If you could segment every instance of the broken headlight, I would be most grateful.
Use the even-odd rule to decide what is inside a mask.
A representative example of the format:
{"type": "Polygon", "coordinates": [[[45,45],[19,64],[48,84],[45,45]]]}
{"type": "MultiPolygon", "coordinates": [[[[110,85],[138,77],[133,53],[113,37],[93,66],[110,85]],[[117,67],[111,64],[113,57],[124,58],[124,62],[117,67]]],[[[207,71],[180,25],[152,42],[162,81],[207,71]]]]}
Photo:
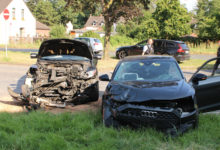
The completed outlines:
{"type": "Polygon", "coordinates": [[[97,71],[95,70],[97,69],[90,69],[92,70],[88,70],[86,73],[87,77],[90,78],[94,77],[95,76],[97,71]]]}

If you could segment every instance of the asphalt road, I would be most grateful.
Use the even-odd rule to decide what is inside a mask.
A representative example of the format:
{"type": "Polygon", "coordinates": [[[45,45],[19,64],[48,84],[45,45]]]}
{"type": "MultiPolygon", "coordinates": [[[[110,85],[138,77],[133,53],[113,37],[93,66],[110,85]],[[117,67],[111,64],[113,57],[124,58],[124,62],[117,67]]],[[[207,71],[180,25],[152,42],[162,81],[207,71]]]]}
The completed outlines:
{"type": "MultiPolygon", "coordinates": [[[[2,104],[2,100],[4,99],[6,100],[10,99],[10,97],[8,93],[7,88],[9,86],[16,92],[20,93],[20,88],[23,83],[24,83],[25,75],[29,67],[29,66],[20,65],[16,65],[0,64],[0,102],[1,102],[0,106],[0,110],[4,110],[8,111],[10,107],[10,111],[14,112],[18,111],[22,111],[24,110],[19,107],[16,107],[8,105],[2,104]]],[[[81,110],[88,109],[99,106],[101,104],[97,105],[96,103],[94,104],[90,104],[82,106],[75,107],[76,111],[81,110]]],[[[100,97],[102,96],[105,89],[107,85],[107,82],[101,82],[100,80],[100,86],[99,84],[100,90],[100,97]]],[[[187,80],[193,75],[194,71],[192,70],[183,70],[184,75],[187,80]]],[[[58,110],[54,109],[53,111],[57,112],[61,110],[58,110]]],[[[217,111],[213,113],[220,113],[220,111],[217,111]]],[[[107,72],[104,72],[110,74],[111,71],[107,72]]],[[[99,73],[102,74],[104,73],[99,73]]]]}
{"type": "MultiPolygon", "coordinates": [[[[8,86],[10,87],[16,92],[20,93],[20,88],[23,83],[24,83],[25,75],[29,67],[29,66],[20,65],[16,65],[0,64],[0,97],[10,96],[8,94],[7,88],[8,86]]],[[[107,82],[100,82],[100,95],[102,95],[104,91],[107,84],[107,82]]]]}
{"type": "MultiPolygon", "coordinates": [[[[29,67],[29,66],[16,65],[0,64],[0,97],[8,95],[7,88],[9,86],[13,88],[16,92],[20,92],[20,88],[21,84],[23,84],[25,76],[26,73],[29,67]]],[[[197,55],[191,55],[191,59],[198,59],[207,60],[212,58],[216,56],[214,55],[205,55],[199,54],[197,55]]],[[[196,70],[183,70],[184,76],[185,76],[188,81],[195,71],[196,70]]],[[[10,51],[29,52],[36,52],[39,50],[35,49],[9,49],[10,51]]],[[[106,82],[100,82],[100,94],[101,96],[107,84],[106,82]]],[[[0,47],[0,51],[4,51],[4,49],[0,47]]],[[[111,51],[112,55],[114,54],[111,51]]],[[[109,73],[111,71],[110,69],[109,73]]]]}
{"type": "MultiPolygon", "coordinates": [[[[38,49],[19,49],[15,48],[17,49],[13,48],[9,48],[6,50],[16,52],[38,52],[38,49]]],[[[0,48],[0,51],[5,51],[5,48],[0,48]]]]}
{"type": "MultiPolygon", "coordinates": [[[[7,87],[10,86],[16,92],[20,92],[20,88],[23,83],[24,83],[25,75],[29,67],[30,66],[18,65],[0,64],[0,97],[7,96],[9,96],[7,91],[7,87]]],[[[192,70],[183,70],[184,74],[187,80],[191,77],[193,73],[192,70]]],[[[102,95],[104,91],[107,84],[107,82],[101,82],[100,80],[100,95],[102,95]]],[[[105,72],[110,74],[111,70],[109,72],[105,72]]],[[[103,74],[105,73],[101,73],[99,74],[103,74]]]]}
{"type": "Polygon", "coordinates": [[[7,96],[8,96],[7,87],[9,86],[13,88],[17,92],[19,92],[20,88],[20,86],[24,81],[25,76],[27,69],[28,71],[29,66],[18,65],[14,65],[0,64],[0,97],[7,96]]]}

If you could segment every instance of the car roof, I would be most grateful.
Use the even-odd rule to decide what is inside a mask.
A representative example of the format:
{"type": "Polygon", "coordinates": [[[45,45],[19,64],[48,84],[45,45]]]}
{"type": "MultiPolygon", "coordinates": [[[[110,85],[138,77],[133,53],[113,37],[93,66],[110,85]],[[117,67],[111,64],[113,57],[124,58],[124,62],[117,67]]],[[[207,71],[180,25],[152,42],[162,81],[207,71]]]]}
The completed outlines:
{"type": "Polygon", "coordinates": [[[168,60],[177,61],[171,56],[166,56],[162,55],[164,56],[160,55],[147,55],[143,56],[139,55],[141,56],[130,56],[126,57],[120,61],[131,61],[140,60],[144,60],[148,59],[148,60],[152,59],[163,60],[168,60]]]}
{"type": "Polygon", "coordinates": [[[160,39],[152,39],[155,41],[159,41],[160,40],[161,41],[172,42],[181,43],[185,43],[182,41],[172,40],[160,39]]]}
{"type": "Polygon", "coordinates": [[[78,37],[74,39],[82,39],[80,38],[89,39],[96,39],[98,38],[86,37],[78,37]]]}

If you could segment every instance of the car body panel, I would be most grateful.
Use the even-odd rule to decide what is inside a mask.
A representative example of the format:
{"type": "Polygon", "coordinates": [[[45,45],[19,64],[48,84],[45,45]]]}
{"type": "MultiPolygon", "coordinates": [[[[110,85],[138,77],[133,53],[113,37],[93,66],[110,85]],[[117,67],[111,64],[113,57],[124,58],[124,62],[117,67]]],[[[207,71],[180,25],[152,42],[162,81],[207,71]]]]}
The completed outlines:
{"type": "Polygon", "coordinates": [[[220,97],[219,93],[220,89],[220,75],[219,73],[220,69],[216,70],[216,71],[218,74],[214,76],[210,75],[207,79],[203,81],[199,81],[198,84],[196,84],[192,83],[192,80],[195,75],[201,72],[209,74],[209,72],[210,72],[214,71],[212,70],[214,66],[213,65],[216,61],[218,59],[220,59],[220,58],[214,58],[205,62],[195,73],[189,81],[190,84],[195,88],[198,106],[200,111],[206,112],[220,109],[220,97]]]}
{"type": "Polygon", "coordinates": [[[120,83],[112,81],[110,85],[107,87],[111,90],[108,91],[110,92],[113,99],[117,101],[128,102],[142,102],[150,100],[168,100],[179,99],[183,97],[187,97],[193,95],[194,91],[192,87],[183,80],[182,81],[170,82],[165,82],[151,83],[153,82],[140,83],[128,82],[120,83]]]}
{"type": "Polygon", "coordinates": [[[68,104],[73,104],[85,103],[85,102],[98,100],[99,91],[97,75],[98,73],[94,62],[93,53],[89,46],[84,42],[79,41],[75,40],[65,39],[56,39],[52,40],[49,40],[42,43],[39,52],[37,56],[37,61],[36,65],[32,65],[29,69],[26,76],[25,83],[21,86],[22,91],[19,97],[15,97],[16,94],[11,90],[9,90],[10,95],[15,98],[25,103],[25,105],[32,106],[36,105],[39,106],[47,106],[64,107],[68,104]]]}
{"type": "Polygon", "coordinates": [[[92,49],[95,54],[98,54],[103,55],[103,46],[100,40],[96,38],[86,37],[77,37],[79,38],[74,38],[75,40],[84,41],[90,46],[91,46],[92,49]]]}
{"type": "MultiPolygon", "coordinates": [[[[177,81],[152,82],[132,81],[128,81],[124,82],[115,80],[116,73],[119,69],[121,64],[125,62],[133,62],[138,60],[149,61],[154,64],[158,64],[155,62],[164,62],[168,63],[170,62],[174,63],[178,66],[176,61],[173,57],[165,56],[140,56],[136,57],[127,57],[119,62],[114,71],[112,78],[106,88],[105,92],[103,96],[103,119],[106,126],[113,125],[119,125],[128,124],[134,126],[144,125],[148,125],[152,126],[156,128],[171,128],[175,127],[180,130],[184,131],[196,125],[197,121],[198,114],[194,88],[189,84],[186,81],[183,76],[177,81]]],[[[179,67],[175,68],[181,73],[182,73],[179,67]]]]}
{"type": "MultiPolygon", "coordinates": [[[[188,46],[183,42],[181,41],[168,40],[160,39],[156,39],[152,40],[154,41],[153,45],[154,49],[154,54],[163,55],[170,55],[174,57],[177,61],[181,61],[188,60],[190,59],[190,55],[188,46]],[[183,51],[181,52],[176,51],[181,48],[179,47],[180,45],[183,51]]],[[[142,54],[144,45],[148,44],[147,43],[147,40],[145,40],[143,41],[138,43],[138,44],[131,46],[125,46],[117,48],[116,53],[116,57],[119,58],[119,55],[120,51],[125,51],[127,55],[126,56],[136,55],[140,55],[142,54]]]]}

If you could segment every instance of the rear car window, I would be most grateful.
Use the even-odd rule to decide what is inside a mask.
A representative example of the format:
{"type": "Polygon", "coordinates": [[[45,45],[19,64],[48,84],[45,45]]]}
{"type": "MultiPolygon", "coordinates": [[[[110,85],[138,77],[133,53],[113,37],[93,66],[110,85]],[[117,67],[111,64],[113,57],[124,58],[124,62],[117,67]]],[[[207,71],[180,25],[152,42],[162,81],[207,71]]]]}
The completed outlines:
{"type": "Polygon", "coordinates": [[[94,39],[95,42],[100,43],[102,42],[98,39],[94,39]]]}
{"type": "Polygon", "coordinates": [[[180,45],[182,48],[183,49],[189,49],[187,45],[184,43],[180,43],[180,45]]]}
{"type": "Polygon", "coordinates": [[[89,39],[84,38],[80,38],[79,40],[83,40],[84,41],[89,42],[89,39]]]}
{"type": "Polygon", "coordinates": [[[147,43],[147,41],[143,41],[137,44],[139,46],[145,46],[147,43]]]}
{"type": "Polygon", "coordinates": [[[168,42],[167,41],[166,47],[176,47],[176,45],[174,43],[168,42]]]}
{"type": "Polygon", "coordinates": [[[155,39],[154,43],[154,47],[162,47],[162,43],[163,45],[162,41],[156,41],[155,39]]]}

